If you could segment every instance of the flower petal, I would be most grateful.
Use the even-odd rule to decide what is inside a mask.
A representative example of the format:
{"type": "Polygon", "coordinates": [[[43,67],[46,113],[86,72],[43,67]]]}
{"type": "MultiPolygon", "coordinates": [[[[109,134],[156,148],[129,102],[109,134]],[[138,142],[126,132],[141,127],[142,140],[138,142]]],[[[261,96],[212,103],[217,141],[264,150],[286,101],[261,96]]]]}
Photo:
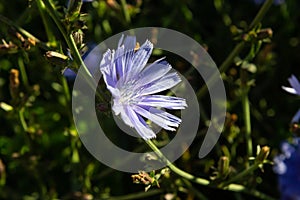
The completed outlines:
{"type": "Polygon", "coordinates": [[[185,99],[178,97],[167,96],[161,95],[148,95],[150,96],[145,96],[141,101],[137,103],[139,105],[146,106],[161,107],[169,109],[185,109],[187,106],[185,99]]]}
{"type": "Polygon", "coordinates": [[[140,136],[145,140],[148,140],[156,137],[155,133],[152,131],[146,123],[144,119],[135,113],[135,111],[129,106],[127,107],[125,107],[127,115],[131,121],[134,126],[133,126],[137,131],[140,136]]]}
{"type": "Polygon", "coordinates": [[[126,81],[133,79],[143,70],[147,63],[149,58],[151,55],[153,47],[153,44],[149,41],[147,40],[134,54],[133,61],[132,59],[132,64],[127,66],[126,72],[126,76],[125,80],[128,80],[126,81]]]}
{"type": "Polygon", "coordinates": [[[152,108],[149,109],[149,111],[138,106],[134,106],[133,108],[137,113],[146,118],[150,120],[163,128],[167,130],[174,131],[175,131],[175,129],[171,127],[178,127],[180,122],[176,121],[172,121],[159,115],[156,115],[157,111],[157,109],[152,110],[152,108]]]}
{"type": "Polygon", "coordinates": [[[145,95],[157,93],[171,88],[179,83],[181,80],[179,76],[176,72],[172,72],[174,73],[169,73],[160,79],[159,79],[152,83],[147,86],[146,86],[140,91],[140,95],[145,95]]]}
{"type": "Polygon", "coordinates": [[[293,88],[282,86],[282,90],[283,89],[288,92],[293,94],[297,94],[296,90],[293,88]]]}
{"type": "Polygon", "coordinates": [[[300,95],[300,84],[297,78],[293,75],[288,79],[290,84],[295,90],[298,95],[300,95]]]}
{"type": "Polygon", "coordinates": [[[105,82],[107,86],[109,86],[113,87],[116,85],[117,81],[116,68],[115,70],[114,63],[114,56],[115,52],[109,50],[104,53],[103,58],[100,64],[100,71],[102,72],[104,79],[105,82]]]}
{"type": "Polygon", "coordinates": [[[158,62],[153,63],[145,68],[138,77],[137,84],[146,85],[162,77],[170,71],[171,69],[172,68],[170,64],[169,64],[165,61],[158,60],[158,62]]]}

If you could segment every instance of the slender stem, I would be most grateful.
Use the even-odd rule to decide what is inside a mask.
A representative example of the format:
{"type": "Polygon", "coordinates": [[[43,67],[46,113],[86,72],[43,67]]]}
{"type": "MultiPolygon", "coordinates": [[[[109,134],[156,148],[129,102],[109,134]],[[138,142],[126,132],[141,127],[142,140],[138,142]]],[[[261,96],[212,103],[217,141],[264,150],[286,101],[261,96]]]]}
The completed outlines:
{"type": "Polygon", "coordinates": [[[249,88],[248,83],[247,72],[245,69],[241,69],[240,77],[241,79],[241,83],[242,97],[241,97],[243,113],[243,117],[245,128],[245,136],[247,152],[247,156],[250,157],[252,156],[253,152],[252,147],[251,128],[250,109],[250,105],[248,96],[249,88]]]}
{"type": "Polygon", "coordinates": [[[42,48],[46,50],[50,50],[50,49],[46,44],[42,42],[37,38],[24,29],[19,26],[15,23],[9,19],[1,15],[0,16],[0,21],[1,21],[9,26],[13,27],[19,32],[28,38],[30,38],[36,42],[38,46],[39,45],[42,48]]]}
{"type": "Polygon", "coordinates": [[[201,185],[208,185],[210,182],[208,180],[201,178],[196,177],[178,168],[165,157],[162,153],[151,140],[147,140],[146,142],[149,146],[159,157],[162,161],[166,163],[171,170],[178,175],[188,180],[190,180],[201,185]]]}
{"type": "Polygon", "coordinates": [[[225,187],[234,182],[239,181],[246,176],[250,174],[254,171],[259,168],[259,166],[261,163],[256,162],[248,168],[239,173],[233,177],[229,180],[223,183],[221,183],[221,187],[225,187]]]}
{"type": "MultiPolygon", "coordinates": [[[[225,72],[232,63],[233,59],[242,51],[245,45],[245,41],[242,41],[238,43],[227,57],[224,62],[220,65],[219,69],[220,73],[221,73],[225,72]]],[[[252,21],[250,25],[246,31],[248,31],[252,29],[258,25],[261,21],[271,6],[273,2],[273,0],[266,0],[255,17],[252,21]]],[[[207,85],[208,85],[212,86],[216,80],[218,73],[217,73],[213,75],[212,76],[206,85],[202,86],[202,87],[197,93],[197,97],[200,98],[204,96],[208,90],[207,89],[207,85]]]]}
{"type": "Polygon", "coordinates": [[[131,20],[129,12],[128,12],[126,0],[121,0],[121,4],[125,18],[126,22],[129,23],[131,22],[131,20]]]}
{"type": "Polygon", "coordinates": [[[248,29],[248,31],[256,27],[262,20],[271,6],[272,6],[273,2],[273,0],[266,0],[265,2],[260,9],[258,13],[257,13],[255,17],[252,21],[248,29]]]}
{"type": "Polygon", "coordinates": [[[19,117],[22,127],[24,131],[27,131],[28,127],[24,116],[24,108],[21,108],[19,111],[19,117]]]}
{"type": "MultiPolygon", "coordinates": [[[[69,35],[66,30],[65,27],[60,20],[59,16],[58,16],[56,11],[52,4],[47,0],[43,0],[44,3],[49,14],[54,21],[58,28],[62,34],[67,44],[70,49],[76,64],[77,64],[77,67],[81,67],[83,69],[83,73],[81,74],[83,77],[87,82],[91,88],[91,89],[96,90],[97,85],[95,82],[93,77],[89,71],[81,57],[74,39],[71,32],[69,35]]],[[[102,101],[105,101],[105,98],[104,98],[102,93],[98,92],[96,94],[98,98],[102,101]]]]}
{"type": "Polygon", "coordinates": [[[29,89],[29,85],[28,78],[25,67],[22,57],[19,57],[18,59],[18,63],[20,71],[21,77],[22,77],[22,81],[26,89],[29,89]]]}
{"type": "MultiPolygon", "coordinates": [[[[222,73],[226,71],[231,64],[234,58],[241,52],[245,45],[245,42],[243,41],[239,43],[238,43],[227,57],[224,62],[220,65],[219,70],[220,73],[222,73]]],[[[207,84],[203,86],[202,87],[197,93],[197,97],[200,98],[204,96],[208,90],[207,85],[209,85],[212,87],[215,82],[216,82],[217,78],[218,75],[219,77],[219,73],[216,73],[212,75],[207,84]]]]}
{"type": "Polygon", "coordinates": [[[45,16],[46,12],[46,8],[43,2],[41,1],[43,0],[36,0],[37,4],[42,20],[44,24],[45,29],[47,36],[49,42],[51,46],[56,46],[56,39],[52,31],[51,30],[49,18],[45,16]]]}
{"type": "MultiPolygon", "coordinates": [[[[240,192],[252,195],[261,199],[268,200],[275,200],[267,195],[256,190],[249,190],[242,185],[238,184],[232,184],[233,182],[238,181],[242,178],[251,173],[258,168],[260,164],[263,164],[260,162],[254,162],[256,163],[242,172],[238,174],[232,178],[230,180],[219,186],[220,187],[226,190],[237,192],[240,192]]],[[[189,180],[195,183],[208,186],[213,187],[208,180],[202,178],[196,177],[178,168],[167,159],[151,140],[146,140],[148,141],[145,141],[148,145],[157,155],[162,161],[166,163],[169,168],[175,173],[186,180],[189,180]]]]}

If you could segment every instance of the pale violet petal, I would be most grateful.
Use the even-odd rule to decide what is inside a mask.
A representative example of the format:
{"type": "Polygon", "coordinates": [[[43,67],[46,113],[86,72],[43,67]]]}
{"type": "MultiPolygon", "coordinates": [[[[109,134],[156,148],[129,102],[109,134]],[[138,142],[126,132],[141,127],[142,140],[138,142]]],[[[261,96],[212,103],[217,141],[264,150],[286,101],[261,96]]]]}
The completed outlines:
{"type": "Polygon", "coordinates": [[[112,51],[108,50],[103,56],[103,58],[101,62],[100,63],[100,70],[102,73],[104,77],[104,80],[106,84],[113,87],[116,85],[117,81],[117,76],[115,67],[114,60],[115,51],[113,49],[112,51]]]}
{"type": "Polygon", "coordinates": [[[175,129],[171,127],[178,127],[179,125],[179,123],[176,123],[172,121],[166,119],[162,117],[155,114],[155,112],[151,113],[151,109],[150,107],[150,112],[138,106],[134,106],[133,108],[137,113],[153,122],[165,129],[167,130],[174,131],[175,131],[175,129]]]}
{"type": "Polygon", "coordinates": [[[124,71],[125,66],[124,57],[124,46],[119,47],[117,50],[116,49],[114,64],[115,62],[116,67],[117,77],[118,79],[123,76],[125,69],[124,71]]]}
{"type": "Polygon", "coordinates": [[[117,100],[115,99],[113,104],[112,109],[114,112],[114,114],[118,116],[119,114],[121,118],[124,122],[126,124],[131,127],[134,127],[134,124],[132,124],[131,120],[128,116],[126,111],[123,105],[119,104],[117,100]]]}
{"type": "Polygon", "coordinates": [[[140,95],[146,95],[153,94],[169,89],[178,84],[178,83],[182,81],[176,72],[172,73],[170,73],[166,75],[160,79],[157,80],[153,83],[148,86],[147,86],[140,91],[140,95]]]}
{"type": "Polygon", "coordinates": [[[134,126],[133,126],[141,137],[145,140],[148,140],[156,137],[155,133],[151,130],[142,117],[138,116],[132,108],[128,106],[129,107],[125,107],[127,115],[130,119],[131,121],[134,126]]]}
{"type": "Polygon", "coordinates": [[[293,94],[297,94],[296,90],[293,88],[282,86],[282,90],[283,89],[288,92],[293,94]]]}
{"type": "Polygon", "coordinates": [[[299,123],[300,115],[300,109],[299,109],[292,119],[292,123],[299,123]]]}
{"type": "Polygon", "coordinates": [[[145,96],[142,100],[137,103],[139,105],[146,106],[161,107],[169,109],[184,109],[187,107],[186,100],[183,98],[170,96],[158,95],[148,95],[150,96],[145,96]]]}
{"type": "Polygon", "coordinates": [[[150,65],[145,68],[141,73],[139,76],[137,83],[140,84],[145,85],[154,81],[161,78],[162,77],[170,71],[172,67],[168,64],[155,63],[155,64],[150,65]]]}
{"type": "Polygon", "coordinates": [[[128,67],[126,73],[126,80],[129,80],[136,77],[144,68],[145,67],[148,60],[151,55],[153,47],[153,44],[149,41],[147,40],[134,54],[133,61],[132,59],[132,64],[129,66],[128,67]]]}
{"type": "Polygon", "coordinates": [[[124,41],[125,50],[128,51],[134,50],[134,49],[136,45],[136,37],[134,36],[126,36],[125,40],[124,41]]]}
{"type": "Polygon", "coordinates": [[[298,95],[300,95],[300,84],[297,78],[293,75],[288,79],[290,84],[295,90],[298,95]]]}
{"type": "Polygon", "coordinates": [[[180,124],[182,120],[179,118],[165,111],[158,109],[154,107],[150,107],[152,108],[149,108],[149,112],[150,112],[167,120],[171,122],[173,122],[177,124],[180,124]]]}
{"type": "Polygon", "coordinates": [[[122,33],[120,40],[119,38],[118,47],[120,47],[122,45],[124,37],[124,35],[122,33]]]}

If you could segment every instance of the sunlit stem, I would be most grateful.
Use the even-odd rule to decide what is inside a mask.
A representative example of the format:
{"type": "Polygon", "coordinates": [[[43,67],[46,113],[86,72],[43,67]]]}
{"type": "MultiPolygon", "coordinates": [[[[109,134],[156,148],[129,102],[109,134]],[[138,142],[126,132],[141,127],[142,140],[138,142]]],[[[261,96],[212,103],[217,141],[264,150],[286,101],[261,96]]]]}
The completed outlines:
{"type": "Polygon", "coordinates": [[[49,18],[45,15],[46,13],[46,8],[43,2],[41,1],[43,0],[37,0],[37,5],[40,12],[41,17],[44,25],[48,40],[50,44],[50,46],[56,46],[56,39],[52,31],[51,30],[49,18]]]}

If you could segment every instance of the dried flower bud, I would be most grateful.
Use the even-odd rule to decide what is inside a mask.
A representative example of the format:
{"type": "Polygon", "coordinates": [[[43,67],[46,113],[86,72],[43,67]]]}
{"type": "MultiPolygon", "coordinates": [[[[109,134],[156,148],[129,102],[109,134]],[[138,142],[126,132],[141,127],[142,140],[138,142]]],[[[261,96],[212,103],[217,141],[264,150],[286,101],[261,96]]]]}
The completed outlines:
{"type": "Polygon", "coordinates": [[[150,175],[148,173],[144,171],[140,171],[139,174],[135,174],[131,176],[133,180],[133,183],[143,184],[148,185],[153,183],[154,181],[154,179],[150,177],[150,175]]]}
{"type": "Polygon", "coordinates": [[[18,89],[20,84],[19,77],[19,71],[16,69],[11,69],[10,72],[10,78],[9,76],[10,83],[9,85],[10,91],[12,98],[16,98],[18,95],[18,89]]]}
{"type": "Polygon", "coordinates": [[[70,59],[66,56],[60,53],[52,51],[47,51],[45,55],[48,61],[53,64],[56,65],[63,67],[66,67],[68,64],[68,60],[70,59]]]}
{"type": "Polygon", "coordinates": [[[17,45],[16,45],[11,42],[7,43],[3,38],[2,41],[3,44],[0,44],[0,54],[7,54],[5,53],[11,54],[16,53],[18,52],[18,48],[17,45]]]}

